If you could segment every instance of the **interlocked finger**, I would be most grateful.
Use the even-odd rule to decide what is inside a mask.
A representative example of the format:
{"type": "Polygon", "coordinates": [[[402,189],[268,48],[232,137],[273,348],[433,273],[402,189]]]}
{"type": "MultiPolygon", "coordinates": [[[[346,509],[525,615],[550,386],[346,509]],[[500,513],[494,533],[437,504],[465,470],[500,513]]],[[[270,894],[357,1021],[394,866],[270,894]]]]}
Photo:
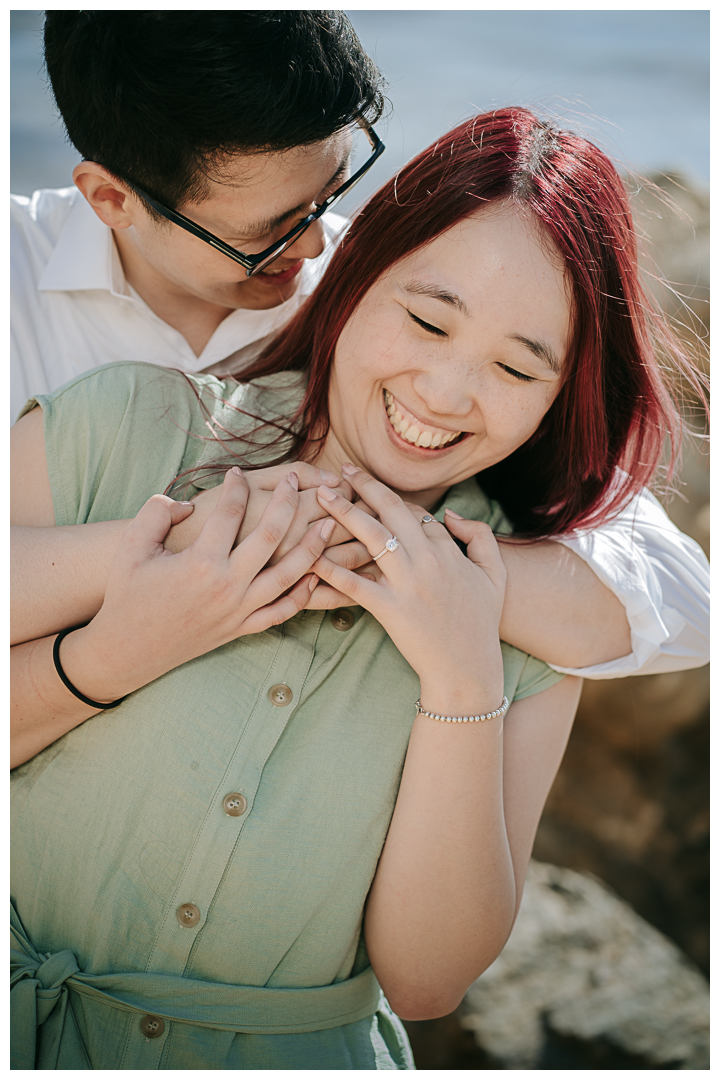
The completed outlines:
{"type": "Polygon", "coordinates": [[[251,604],[256,607],[268,604],[284,593],[293,588],[299,580],[307,574],[323,553],[326,544],[332,535],[332,529],[336,527],[334,522],[326,520],[315,523],[307,532],[301,542],[284,555],[277,563],[260,572],[249,587],[246,595],[251,604]]]}
{"type": "MultiPolygon", "coordinates": [[[[393,533],[380,521],[374,518],[336,492],[321,485],[318,489],[318,498],[336,520],[365,545],[371,557],[375,559],[380,557],[380,553],[385,553],[386,560],[382,567],[384,571],[388,559],[393,556],[397,559],[398,553],[402,551],[402,546],[393,533]]],[[[397,500],[402,511],[409,517],[409,513],[400,500],[397,500]]]]}
{"type": "MultiPolygon", "coordinates": [[[[361,567],[374,566],[366,548],[360,541],[354,540],[349,542],[338,544],[328,547],[325,553],[327,557],[337,564],[351,570],[355,570],[361,567]]],[[[331,539],[335,541],[336,535],[342,527],[338,525],[331,539]]]]}
{"type": "Polygon", "coordinates": [[[197,551],[211,558],[227,557],[235,542],[246,510],[249,493],[249,487],[245,478],[236,466],[227,472],[224,479],[219,500],[205,522],[199,536],[193,545],[197,551]]]}
{"type": "Polygon", "coordinates": [[[247,578],[248,572],[252,576],[266,564],[285,536],[292,522],[298,503],[298,492],[287,476],[279,482],[256,527],[241,542],[232,553],[230,562],[237,566],[242,577],[247,578]]]}

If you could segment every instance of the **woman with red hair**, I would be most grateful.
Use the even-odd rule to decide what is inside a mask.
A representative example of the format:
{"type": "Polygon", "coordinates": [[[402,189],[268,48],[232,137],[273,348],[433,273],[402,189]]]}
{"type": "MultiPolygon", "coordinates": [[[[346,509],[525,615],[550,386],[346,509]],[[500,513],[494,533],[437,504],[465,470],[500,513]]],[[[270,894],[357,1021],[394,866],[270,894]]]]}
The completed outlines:
{"type": "Polygon", "coordinates": [[[499,640],[506,574],[494,534],[539,539],[599,525],[636,497],[657,469],[666,435],[677,454],[681,423],[657,361],[661,350],[699,387],[691,366],[641,293],[630,210],[619,174],[597,148],[518,109],[505,109],[463,124],[409,164],[359,214],[317,292],[283,335],[238,383],[126,363],[91,371],[37,402],[43,413],[28,410],[17,514],[21,524],[98,522],[135,516],[113,562],[101,610],[90,622],[25,648],[15,732],[13,910],[16,1068],[413,1068],[398,1016],[418,1019],[447,1014],[501,950],[517,913],[537,823],[572,724],[581,683],[499,640]],[[299,476],[309,465],[318,470],[320,519],[273,563],[297,509],[299,476]],[[289,462],[256,526],[242,534],[249,485],[234,460],[247,471],[289,462]],[[219,496],[201,510],[154,493],[178,478],[197,493],[223,475],[219,496]],[[340,610],[308,610],[317,583],[340,610]],[[337,526],[354,538],[329,557],[324,548],[337,526]],[[174,525],[183,550],[173,555],[162,543],[174,525]],[[195,539],[182,539],[183,524],[195,521],[195,539]]]}

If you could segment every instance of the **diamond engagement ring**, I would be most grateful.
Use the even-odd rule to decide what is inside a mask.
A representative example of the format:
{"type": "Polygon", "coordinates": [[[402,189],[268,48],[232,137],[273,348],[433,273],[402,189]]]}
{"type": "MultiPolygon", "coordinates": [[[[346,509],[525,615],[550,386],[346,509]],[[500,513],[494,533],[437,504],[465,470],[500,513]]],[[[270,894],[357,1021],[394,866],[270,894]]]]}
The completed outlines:
{"type": "Polygon", "coordinates": [[[433,516],[429,514],[425,514],[422,518],[420,522],[421,525],[424,525],[438,521],[433,516]]]}
{"type": "Polygon", "coordinates": [[[376,556],[372,556],[373,561],[378,561],[386,552],[394,552],[399,546],[399,542],[395,536],[391,536],[386,542],[384,548],[376,556]]]}

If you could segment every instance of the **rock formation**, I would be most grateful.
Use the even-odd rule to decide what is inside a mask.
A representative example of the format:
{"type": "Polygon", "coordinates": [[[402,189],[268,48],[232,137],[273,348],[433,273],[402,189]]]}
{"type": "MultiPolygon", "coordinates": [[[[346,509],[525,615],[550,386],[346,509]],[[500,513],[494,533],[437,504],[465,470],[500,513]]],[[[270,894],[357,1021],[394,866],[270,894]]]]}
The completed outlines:
{"type": "Polygon", "coordinates": [[[593,876],[533,861],[515,928],[499,959],[470,988],[461,1007],[451,1016],[435,1021],[406,1023],[419,1069],[534,1070],[709,1069],[709,988],[705,978],[674,944],[638,916],[633,909],[593,876]]]}
{"type": "Polygon", "coordinates": [[[460,1013],[460,1025],[472,1032],[477,1043],[496,1067],[507,1069],[709,1069],[709,994],[706,979],[667,938],[643,921],[631,908],[591,876],[534,862],[531,867],[517,924],[501,956],[469,990],[460,1013]]]}

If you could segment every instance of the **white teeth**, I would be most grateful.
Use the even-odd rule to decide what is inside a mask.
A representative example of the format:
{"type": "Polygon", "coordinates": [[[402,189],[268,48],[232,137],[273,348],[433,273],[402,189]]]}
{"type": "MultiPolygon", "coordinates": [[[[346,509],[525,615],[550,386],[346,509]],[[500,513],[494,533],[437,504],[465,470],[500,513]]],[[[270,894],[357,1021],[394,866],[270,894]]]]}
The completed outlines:
{"type": "Polygon", "coordinates": [[[427,430],[421,430],[417,423],[411,423],[395,405],[393,396],[385,389],[384,394],[386,412],[393,428],[404,440],[423,448],[431,447],[435,448],[440,447],[457,438],[462,432],[448,433],[444,434],[427,430]]]}

